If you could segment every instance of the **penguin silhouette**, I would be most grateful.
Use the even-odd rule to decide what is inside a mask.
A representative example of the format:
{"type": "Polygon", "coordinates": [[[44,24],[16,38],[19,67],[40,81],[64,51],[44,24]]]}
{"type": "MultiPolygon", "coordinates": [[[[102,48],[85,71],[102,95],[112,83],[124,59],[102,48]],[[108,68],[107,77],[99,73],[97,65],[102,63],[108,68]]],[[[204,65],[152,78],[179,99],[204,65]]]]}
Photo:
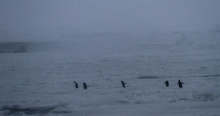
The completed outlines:
{"type": "Polygon", "coordinates": [[[166,87],[169,87],[169,82],[167,80],[165,81],[166,87]]]}
{"type": "Polygon", "coordinates": [[[183,85],[181,84],[185,84],[179,80],[178,81],[179,88],[183,88],[183,85]]]}
{"type": "Polygon", "coordinates": [[[75,84],[75,88],[78,88],[78,84],[74,81],[75,84]]]}
{"type": "Polygon", "coordinates": [[[123,89],[124,87],[125,89],[125,84],[127,83],[125,83],[122,81],[121,81],[123,89]]]}
{"type": "Polygon", "coordinates": [[[87,89],[87,85],[84,81],[83,84],[84,89],[87,89]]]}

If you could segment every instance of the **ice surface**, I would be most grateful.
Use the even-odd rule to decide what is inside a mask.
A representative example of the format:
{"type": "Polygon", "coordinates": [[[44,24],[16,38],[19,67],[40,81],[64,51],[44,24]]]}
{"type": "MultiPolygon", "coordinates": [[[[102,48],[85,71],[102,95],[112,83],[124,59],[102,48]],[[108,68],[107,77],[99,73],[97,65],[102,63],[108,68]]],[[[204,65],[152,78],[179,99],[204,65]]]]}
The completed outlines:
{"type": "Polygon", "coordinates": [[[77,41],[72,40],[67,43],[63,42],[60,46],[49,50],[37,50],[37,46],[33,52],[17,53],[4,53],[0,54],[0,72],[1,76],[0,89],[0,115],[42,115],[83,115],[87,116],[96,115],[131,115],[174,116],[215,116],[220,115],[220,90],[220,71],[220,48],[219,33],[207,32],[205,33],[174,33],[154,35],[144,38],[134,38],[126,40],[126,38],[83,38],[77,41]],[[183,88],[179,89],[177,83],[179,79],[184,82],[183,88]],[[87,82],[88,90],[83,90],[83,82],[87,82]],[[165,87],[164,83],[167,79],[170,83],[170,87],[165,87]],[[121,81],[127,83],[126,88],[122,88],[121,81]],[[79,88],[75,89],[74,80],[79,84],[79,88]]]}

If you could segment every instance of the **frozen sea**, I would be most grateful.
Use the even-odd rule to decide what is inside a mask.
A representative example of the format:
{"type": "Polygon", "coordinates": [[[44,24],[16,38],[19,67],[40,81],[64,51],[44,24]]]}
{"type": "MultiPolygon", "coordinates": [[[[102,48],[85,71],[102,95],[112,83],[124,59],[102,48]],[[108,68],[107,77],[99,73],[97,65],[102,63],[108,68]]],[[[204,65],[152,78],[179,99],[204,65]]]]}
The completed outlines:
{"type": "Polygon", "coordinates": [[[0,64],[0,89],[0,115],[25,116],[24,115],[63,116],[147,116],[220,116],[220,32],[189,32],[187,33],[153,33],[143,37],[139,36],[114,36],[106,37],[102,36],[96,37],[88,37],[50,43],[51,42],[27,42],[1,43],[0,64]],[[177,84],[178,80],[184,81],[183,88],[179,88],[177,84]],[[167,88],[164,83],[167,79],[171,85],[167,88]],[[126,88],[122,88],[121,81],[127,83],[126,88]],[[87,83],[88,89],[83,89],[83,82],[87,83]],[[74,81],[78,82],[79,88],[75,89],[74,81]],[[4,47],[9,45],[13,44],[12,47],[4,47]]]}

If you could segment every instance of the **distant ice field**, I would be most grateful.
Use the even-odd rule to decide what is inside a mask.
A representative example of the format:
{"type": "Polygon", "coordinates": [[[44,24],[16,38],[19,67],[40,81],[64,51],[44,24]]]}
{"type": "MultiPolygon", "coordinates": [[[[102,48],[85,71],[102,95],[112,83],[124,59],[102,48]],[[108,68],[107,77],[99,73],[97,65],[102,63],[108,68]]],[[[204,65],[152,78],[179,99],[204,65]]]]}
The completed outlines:
{"type": "MultiPolygon", "coordinates": [[[[127,41],[126,38],[83,38],[79,41],[73,40],[66,42],[61,42],[55,45],[41,44],[39,48],[35,45],[34,49],[27,49],[22,52],[9,52],[14,51],[14,47],[6,48],[6,52],[0,53],[0,72],[1,76],[0,89],[0,113],[6,115],[72,115],[77,112],[86,115],[100,115],[104,112],[111,116],[111,114],[108,110],[96,111],[96,108],[100,109],[105,108],[112,110],[112,115],[116,112],[118,108],[134,108],[133,111],[144,111],[140,115],[148,114],[139,107],[157,107],[160,109],[169,104],[174,104],[167,108],[172,112],[168,113],[172,115],[176,112],[172,108],[181,104],[185,107],[199,106],[199,111],[204,111],[207,107],[208,113],[204,112],[197,115],[215,115],[220,114],[220,112],[210,113],[209,111],[220,108],[216,103],[220,102],[220,37],[218,33],[199,33],[191,34],[177,34],[149,35],[155,39],[150,40],[142,38],[140,39],[129,38],[127,41]],[[178,80],[184,81],[183,88],[179,88],[177,84],[178,80]],[[84,91],[82,83],[87,82],[88,89],[84,91]],[[170,87],[165,87],[164,83],[167,79],[170,83],[170,87]],[[121,81],[127,82],[126,88],[122,88],[121,81]],[[73,80],[79,84],[79,88],[76,90],[73,80]],[[215,108],[210,108],[209,102],[214,104],[215,108]],[[203,103],[208,106],[205,108],[200,108],[203,103]],[[164,37],[167,41],[160,39],[164,37]]],[[[151,115],[162,115],[155,113],[147,113],[151,115]]],[[[188,108],[189,113],[193,115],[195,111],[190,112],[188,108]]],[[[27,43],[23,44],[25,49],[27,43]]],[[[182,111],[178,107],[176,110],[182,111]]],[[[181,116],[185,113],[180,112],[181,116]]]]}

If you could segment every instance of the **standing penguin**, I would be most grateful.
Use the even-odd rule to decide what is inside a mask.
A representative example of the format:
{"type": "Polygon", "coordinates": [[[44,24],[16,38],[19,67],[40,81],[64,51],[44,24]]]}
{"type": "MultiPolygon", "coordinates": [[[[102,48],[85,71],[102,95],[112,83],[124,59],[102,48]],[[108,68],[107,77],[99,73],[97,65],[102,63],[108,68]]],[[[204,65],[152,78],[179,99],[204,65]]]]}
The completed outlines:
{"type": "Polygon", "coordinates": [[[168,86],[169,88],[169,83],[167,79],[165,82],[167,88],[168,86]]]}
{"type": "Polygon", "coordinates": [[[78,82],[77,84],[74,80],[75,86],[75,88],[78,88],[78,82]]]}
{"type": "Polygon", "coordinates": [[[87,89],[87,85],[84,81],[83,84],[84,89],[87,89]]]}
{"type": "Polygon", "coordinates": [[[181,84],[185,84],[179,80],[178,81],[179,88],[183,88],[183,85],[181,84]]]}
{"type": "Polygon", "coordinates": [[[122,81],[121,81],[123,89],[124,87],[125,89],[125,84],[127,83],[125,83],[122,81]]]}

